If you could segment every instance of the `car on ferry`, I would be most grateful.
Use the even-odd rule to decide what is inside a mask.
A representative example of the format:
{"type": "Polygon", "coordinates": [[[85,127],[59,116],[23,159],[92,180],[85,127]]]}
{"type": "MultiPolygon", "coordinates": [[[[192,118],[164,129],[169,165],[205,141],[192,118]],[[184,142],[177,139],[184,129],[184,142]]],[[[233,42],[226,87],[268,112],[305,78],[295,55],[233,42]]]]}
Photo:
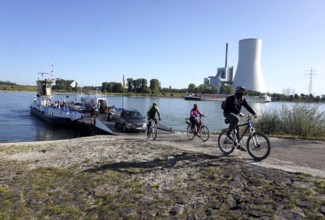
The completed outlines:
{"type": "Polygon", "coordinates": [[[74,102],[72,102],[69,106],[70,110],[73,111],[84,112],[86,109],[85,105],[84,104],[84,103],[76,101],[74,102]]]}
{"type": "Polygon", "coordinates": [[[114,117],[115,123],[115,128],[121,129],[123,132],[132,131],[136,131],[145,132],[147,127],[146,119],[142,115],[139,111],[133,108],[117,108],[115,111],[114,117]]]}

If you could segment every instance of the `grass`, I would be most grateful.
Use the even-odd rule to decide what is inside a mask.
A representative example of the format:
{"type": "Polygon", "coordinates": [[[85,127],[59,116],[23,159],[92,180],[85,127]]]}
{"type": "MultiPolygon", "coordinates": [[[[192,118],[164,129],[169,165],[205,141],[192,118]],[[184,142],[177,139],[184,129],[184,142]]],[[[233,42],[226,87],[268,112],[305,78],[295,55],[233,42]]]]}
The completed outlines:
{"type": "Polygon", "coordinates": [[[0,148],[0,152],[3,152],[9,154],[17,152],[26,152],[30,151],[34,149],[34,146],[28,145],[24,145],[19,147],[19,149],[18,149],[12,145],[8,146],[1,146],[0,148]]]}
{"type": "Polygon", "coordinates": [[[325,195],[325,179],[316,179],[318,180],[314,180],[313,183],[316,185],[317,189],[320,193],[325,195]]]}
{"type": "MultiPolygon", "coordinates": [[[[188,202],[186,213],[177,213],[175,217],[186,218],[192,214],[197,216],[204,217],[207,210],[212,210],[217,206],[220,216],[227,216],[229,212],[228,206],[224,204],[229,198],[229,192],[240,205],[247,207],[247,210],[252,210],[259,215],[267,216],[271,218],[276,214],[272,207],[281,200],[287,209],[296,209],[298,201],[309,200],[312,204],[304,212],[310,217],[316,217],[313,213],[319,209],[321,203],[313,199],[311,189],[289,189],[284,186],[275,186],[269,181],[264,181],[259,178],[249,177],[253,180],[249,185],[259,185],[253,193],[247,191],[240,188],[233,188],[226,179],[222,178],[224,170],[219,167],[205,167],[199,171],[200,175],[196,178],[187,179],[188,187],[182,189],[178,187],[177,181],[171,184],[169,189],[161,191],[157,184],[152,184],[148,187],[136,177],[132,177],[126,173],[107,170],[99,173],[85,172],[75,172],[74,168],[63,169],[51,168],[40,168],[33,170],[27,170],[25,164],[7,163],[0,166],[0,171],[10,170],[19,171],[21,175],[16,176],[14,180],[8,181],[8,185],[0,185],[0,198],[2,202],[0,209],[0,219],[96,219],[100,218],[105,219],[109,218],[120,219],[137,219],[140,212],[148,217],[158,212],[164,217],[168,216],[170,206],[177,203],[184,204],[188,202]],[[189,205],[192,198],[209,198],[208,202],[197,202],[195,206],[189,205]],[[259,196],[272,191],[277,193],[271,197],[263,197],[259,196]],[[214,179],[207,178],[214,174],[214,179]]],[[[318,190],[322,192],[324,188],[324,180],[310,177],[318,190]]],[[[243,213],[234,213],[231,217],[236,218],[243,213]]],[[[229,178],[234,177],[228,173],[229,178]]],[[[309,177],[303,176],[304,180],[309,177]]],[[[246,218],[249,213],[245,213],[246,218]]]]}
{"type": "Polygon", "coordinates": [[[297,103],[290,109],[284,104],[280,110],[274,110],[263,112],[261,118],[254,125],[256,129],[266,134],[278,136],[289,136],[301,138],[316,139],[325,139],[325,112],[321,112],[318,110],[319,104],[312,105],[304,103],[297,103]]]}
{"type": "Polygon", "coordinates": [[[36,91],[37,87],[35,86],[31,86],[15,85],[0,85],[0,91],[27,91],[31,92],[32,90],[32,92],[36,91]]]}

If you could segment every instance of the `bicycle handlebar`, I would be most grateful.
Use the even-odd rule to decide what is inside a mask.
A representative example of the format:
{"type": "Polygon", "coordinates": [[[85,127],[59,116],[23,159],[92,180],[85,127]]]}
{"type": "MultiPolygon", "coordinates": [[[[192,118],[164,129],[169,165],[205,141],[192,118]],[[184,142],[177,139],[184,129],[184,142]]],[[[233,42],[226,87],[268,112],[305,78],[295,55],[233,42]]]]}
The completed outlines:
{"type": "Polygon", "coordinates": [[[250,114],[246,114],[240,113],[239,115],[240,117],[244,117],[248,119],[257,118],[261,117],[261,116],[250,114]]]}

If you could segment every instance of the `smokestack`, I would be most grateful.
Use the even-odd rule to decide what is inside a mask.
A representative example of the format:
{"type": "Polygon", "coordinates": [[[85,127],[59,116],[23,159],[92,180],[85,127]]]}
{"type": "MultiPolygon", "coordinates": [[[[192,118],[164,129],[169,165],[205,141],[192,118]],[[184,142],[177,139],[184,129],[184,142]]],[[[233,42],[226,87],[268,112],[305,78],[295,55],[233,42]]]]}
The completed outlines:
{"type": "Polygon", "coordinates": [[[227,68],[227,63],[228,49],[228,43],[226,43],[226,48],[225,61],[225,68],[227,68]]]}

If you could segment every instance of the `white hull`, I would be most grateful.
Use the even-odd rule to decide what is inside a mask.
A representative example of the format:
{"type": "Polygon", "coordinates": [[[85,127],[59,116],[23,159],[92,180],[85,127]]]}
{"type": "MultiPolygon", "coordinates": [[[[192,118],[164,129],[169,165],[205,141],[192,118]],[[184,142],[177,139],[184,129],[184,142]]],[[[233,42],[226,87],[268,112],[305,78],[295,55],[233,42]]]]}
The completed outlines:
{"type": "Polygon", "coordinates": [[[70,110],[65,102],[61,103],[51,103],[51,88],[54,81],[53,79],[45,79],[43,78],[46,73],[39,73],[42,75],[42,79],[37,80],[37,93],[30,106],[31,113],[35,115],[44,120],[53,124],[64,125],[77,124],[78,121],[82,119],[82,114],[78,112],[74,111],[70,111],[70,110]]]}
{"type": "Polygon", "coordinates": [[[81,113],[73,111],[66,111],[58,109],[51,107],[40,106],[34,105],[32,104],[30,107],[31,113],[50,123],[60,125],[68,125],[76,122],[81,119],[82,119],[82,117],[81,113]]]}

